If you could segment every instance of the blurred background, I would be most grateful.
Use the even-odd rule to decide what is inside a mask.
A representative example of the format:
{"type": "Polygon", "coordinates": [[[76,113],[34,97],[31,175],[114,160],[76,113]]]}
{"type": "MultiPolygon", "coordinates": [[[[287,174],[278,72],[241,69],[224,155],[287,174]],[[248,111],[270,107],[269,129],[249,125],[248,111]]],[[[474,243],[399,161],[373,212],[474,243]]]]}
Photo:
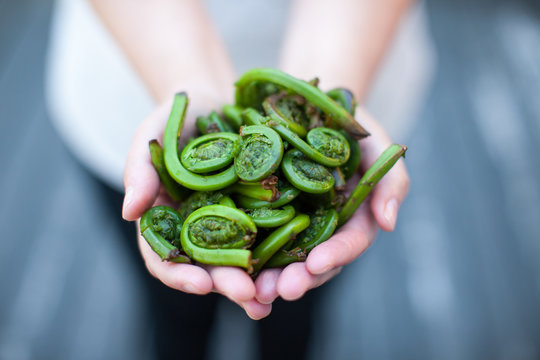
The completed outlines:
{"type": "MultiPolygon", "coordinates": [[[[395,141],[409,145],[406,163],[411,177],[411,191],[401,210],[395,233],[382,233],[369,250],[319,291],[309,357],[317,359],[540,359],[540,157],[540,14],[540,3],[536,0],[427,0],[411,10],[378,77],[367,106],[388,129],[395,141]]],[[[121,173],[124,147],[115,158],[105,151],[87,159],[79,154],[88,136],[82,132],[80,144],[66,141],[66,131],[58,118],[78,114],[100,104],[83,103],[61,113],[58,102],[78,99],[69,81],[82,81],[75,70],[57,87],[58,68],[70,63],[57,50],[72,45],[78,64],[105,62],[91,42],[80,42],[76,34],[66,40],[56,36],[77,24],[91,41],[91,24],[65,19],[66,8],[74,13],[86,5],[82,1],[22,0],[0,0],[0,271],[0,359],[154,359],[148,308],[152,294],[144,291],[140,282],[142,261],[135,262],[120,239],[128,224],[119,224],[120,210],[113,191],[101,185],[102,180],[116,188],[114,173],[121,173]]],[[[219,16],[225,5],[215,1],[206,1],[241,73],[249,67],[275,65],[279,35],[274,28],[286,21],[287,2],[239,1],[244,13],[261,10],[267,17],[251,19],[258,24],[256,34],[233,34],[231,18],[219,16]],[[270,42],[256,60],[240,50],[248,44],[255,46],[255,37],[270,42]]],[[[254,325],[237,306],[222,300],[210,336],[210,359],[257,359],[254,325]]],[[[137,123],[152,108],[134,86],[133,95],[137,123]]],[[[105,85],[97,90],[103,98],[110,97],[105,85]]],[[[105,130],[95,136],[110,136],[105,130]]]]}

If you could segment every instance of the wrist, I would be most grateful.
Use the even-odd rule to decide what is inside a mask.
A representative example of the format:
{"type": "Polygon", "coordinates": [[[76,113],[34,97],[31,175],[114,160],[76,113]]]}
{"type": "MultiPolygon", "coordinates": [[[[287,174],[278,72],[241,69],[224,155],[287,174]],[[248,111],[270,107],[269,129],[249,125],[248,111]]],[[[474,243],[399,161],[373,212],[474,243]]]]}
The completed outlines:
{"type": "Polygon", "coordinates": [[[201,115],[206,115],[211,110],[219,110],[224,104],[233,102],[233,87],[230,85],[230,89],[226,89],[215,82],[197,80],[199,81],[184,80],[170,85],[167,89],[163,89],[158,99],[158,103],[170,103],[176,93],[183,92],[187,94],[189,101],[189,109],[190,113],[196,116],[201,115]]]}
{"type": "Polygon", "coordinates": [[[362,102],[366,95],[374,75],[387,47],[391,42],[394,31],[411,0],[394,0],[382,1],[360,0],[339,0],[331,4],[324,1],[296,0],[294,4],[291,19],[282,52],[281,63],[283,71],[306,80],[315,76],[321,77],[320,89],[327,90],[337,87],[345,87],[352,91],[358,101],[362,102]]]}
{"type": "Polygon", "coordinates": [[[340,66],[336,67],[335,64],[314,61],[310,65],[292,62],[284,62],[283,71],[301,79],[308,81],[316,77],[319,78],[319,86],[323,92],[339,87],[346,88],[354,94],[356,100],[361,103],[366,96],[374,71],[371,69],[366,69],[359,66],[353,67],[340,63],[340,66]]]}

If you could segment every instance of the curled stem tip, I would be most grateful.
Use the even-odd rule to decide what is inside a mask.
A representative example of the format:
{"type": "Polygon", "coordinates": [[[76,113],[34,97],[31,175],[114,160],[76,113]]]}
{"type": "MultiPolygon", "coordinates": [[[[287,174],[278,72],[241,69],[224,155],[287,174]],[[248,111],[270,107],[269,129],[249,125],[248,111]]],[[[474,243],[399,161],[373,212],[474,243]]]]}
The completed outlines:
{"type": "Polygon", "coordinates": [[[250,271],[252,270],[252,251],[245,249],[253,243],[257,232],[257,228],[251,219],[243,212],[231,207],[220,205],[211,205],[200,208],[189,215],[184,223],[181,234],[182,247],[190,257],[204,264],[242,267],[250,271]]]}
{"type": "Polygon", "coordinates": [[[163,260],[180,263],[191,263],[191,259],[182,253],[182,248],[180,242],[180,234],[182,226],[182,222],[179,216],[172,208],[165,206],[156,206],[146,211],[141,218],[140,226],[142,235],[150,246],[160,257],[163,260]]]}
{"type": "Polygon", "coordinates": [[[188,102],[187,96],[183,93],[180,93],[175,96],[172,109],[165,129],[163,143],[165,165],[171,177],[178,183],[189,189],[200,191],[210,191],[222,189],[236,182],[238,178],[233,165],[224,170],[216,174],[208,175],[202,175],[194,173],[185,168],[178,156],[178,140],[181,134],[188,102]]]}
{"type": "Polygon", "coordinates": [[[251,106],[250,101],[252,97],[248,96],[249,85],[253,83],[270,83],[302,96],[308,101],[322,110],[332,121],[337,123],[341,127],[345,129],[354,137],[359,139],[370,135],[354,118],[350,113],[322,91],[308,82],[297,79],[279,70],[266,68],[258,68],[250,70],[243,74],[236,83],[236,103],[240,106],[251,106]]]}

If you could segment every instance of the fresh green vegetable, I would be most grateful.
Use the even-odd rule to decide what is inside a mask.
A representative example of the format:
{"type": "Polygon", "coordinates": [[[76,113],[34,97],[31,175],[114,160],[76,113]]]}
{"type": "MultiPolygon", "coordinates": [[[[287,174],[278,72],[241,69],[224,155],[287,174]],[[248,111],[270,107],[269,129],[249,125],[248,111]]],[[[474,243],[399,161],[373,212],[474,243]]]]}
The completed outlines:
{"type": "Polygon", "coordinates": [[[312,249],[330,238],[336,229],[350,218],[375,185],[405,152],[406,146],[392,144],[363,176],[347,199],[344,192],[346,183],[359,169],[361,154],[358,139],[369,135],[353,118],[356,102],[351,92],[340,88],[325,93],[318,89],[318,79],[306,82],[274,69],[253,69],[244,74],[236,84],[236,103],[222,106],[223,118],[215,111],[197,118],[196,126],[201,136],[193,139],[179,152],[178,141],[183,129],[188,100],[185,93],[176,94],[163,137],[163,150],[155,140],[150,143],[152,161],[163,185],[173,201],[179,203],[177,211],[164,205],[148,209],[141,219],[141,232],[154,251],[164,260],[176,262],[195,261],[206,264],[241,267],[253,275],[265,267],[280,267],[298,261],[304,261],[312,249]]]}

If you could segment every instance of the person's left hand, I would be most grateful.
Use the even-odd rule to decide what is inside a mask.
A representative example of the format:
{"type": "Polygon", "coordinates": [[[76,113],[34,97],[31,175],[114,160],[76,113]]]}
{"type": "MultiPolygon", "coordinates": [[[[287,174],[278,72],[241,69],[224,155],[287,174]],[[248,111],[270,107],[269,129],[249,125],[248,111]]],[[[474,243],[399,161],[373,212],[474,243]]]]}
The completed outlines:
{"type": "MultiPolygon", "coordinates": [[[[308,256],[305,262],[299,262],[291,264],[282,269],[268,269],[261,272],[255,282],[256,288],[256,300],[261,304],[270,304],[279,296],[284,299],[290,301],[299,299],[309,290],[323,284],[340,272],[342,267],[359,257],[370,245],[374,241],[378,227],[386,231],[392,231],[395,226],[399,207],[408,192],[409,184],[409,178],[402,160],[399,160],[375,187],[371,196],[364,202],[347,223],[342,226],[330,239],[314,248],[308,256]]],[[[359,142],[362,150],[362,158],[361,169],[363,173],[391,143],[390,139],[380,125],[368,114],[359,108],[356,113],[356,118],[372,135],[359,142]]],[[[348,185],[348,191],[352,189],[360,177],[353,177],[348,185]]]]}

